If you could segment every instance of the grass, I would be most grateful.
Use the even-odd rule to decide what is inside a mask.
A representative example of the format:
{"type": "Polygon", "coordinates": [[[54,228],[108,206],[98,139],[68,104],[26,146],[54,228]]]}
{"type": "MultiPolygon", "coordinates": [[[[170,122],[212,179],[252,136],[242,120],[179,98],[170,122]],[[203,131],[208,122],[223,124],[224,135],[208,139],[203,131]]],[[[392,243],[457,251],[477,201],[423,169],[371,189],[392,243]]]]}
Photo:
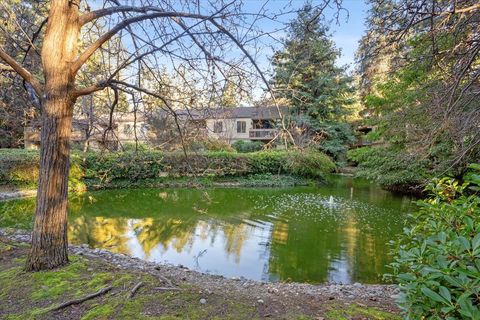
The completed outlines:
{"type": "Polygon", "coordinates": [[[338,320],[362,319],[379,320],[401,320],[400,316],[371,307],[365,306],[357,304],[343,305],[336,305],[334,304],[329,307],[332,309],[326,312],[327,319],[338,320]]]}

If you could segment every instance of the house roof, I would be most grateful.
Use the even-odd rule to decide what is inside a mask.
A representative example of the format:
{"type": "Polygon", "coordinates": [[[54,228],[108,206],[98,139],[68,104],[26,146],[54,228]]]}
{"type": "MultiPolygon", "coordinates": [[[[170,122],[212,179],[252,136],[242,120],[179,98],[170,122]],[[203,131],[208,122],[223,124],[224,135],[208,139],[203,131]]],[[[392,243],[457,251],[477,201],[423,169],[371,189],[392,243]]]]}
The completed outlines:
{"type": "MultiPolygon", "coordinates": [[[[199,110],[193,109],[188,110],[184,109],[175,111],[178,117],[185,119],[197,120],[216,119],[248,118],[249,119],[259,120],[276,119],[280,118],[279,110],[275,107],[235,107],[231,108],[215,108],[199,110]]],[[[280,112],[286,113],[287,109],[286,107],[280,107],[280,112]]]]}

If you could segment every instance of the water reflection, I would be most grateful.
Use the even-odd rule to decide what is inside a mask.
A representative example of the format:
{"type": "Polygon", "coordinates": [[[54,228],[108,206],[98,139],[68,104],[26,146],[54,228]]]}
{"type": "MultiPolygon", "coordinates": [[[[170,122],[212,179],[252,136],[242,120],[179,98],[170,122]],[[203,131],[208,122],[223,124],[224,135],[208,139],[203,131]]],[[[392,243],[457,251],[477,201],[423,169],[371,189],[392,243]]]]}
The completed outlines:
{"type": "MultiPolygon", "coordinates": [[[[309,187],[277,189],[214,189],[205,191],[186,189],[154,190],[121,190],[93,192],[70,200],[69,240],[73,243],[84,243],[96,248],[106,248],[114,252],[125,253],[145,260],[178,264],[204,272],[266,281],[333,282],[349,283],[353,282],[376,283],[381,282],[381,275],[387,271],[385,266],[389,261],[387,242],[401,231],[405,213],[410,209],[410,198],[396,197],[366,182],[343,177],[334,177],[328,185],[319,188],[309,187]]],[[[23,209],[27,200],[14,202],[23,209]]],[[[11,216],[12,205],[11,201],[8,207],[11,216]]]]}

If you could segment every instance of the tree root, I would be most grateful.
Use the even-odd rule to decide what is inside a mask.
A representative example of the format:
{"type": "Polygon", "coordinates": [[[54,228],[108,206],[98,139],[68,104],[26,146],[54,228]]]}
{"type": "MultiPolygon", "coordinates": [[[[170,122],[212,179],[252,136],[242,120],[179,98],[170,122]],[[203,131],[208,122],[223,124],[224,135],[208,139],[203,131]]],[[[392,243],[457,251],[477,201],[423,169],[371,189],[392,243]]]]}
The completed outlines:
{"type": "Polygon", "coordinates": [[[82,298],[71,300],[63,303],[58,306],[52,308],[48,311],[56,311],[67,307],[71,305],[78,304],[82,303],[86,301],[94,298],[104,294],[108,292],[114,288],[110,286],[105,288],[104,288],[97,292],[86,296],[82,298]]]}
{"type": "Polygon", "coordinates": [[[157,275],[157,276],[160,280],[168,285],[168,286],[173,287],[174,287],[174,286],[171,280],[162,275],[158,274],[157,275]]]}
{"type": "Polygon", "coordinates": [[[128,295],[128,299],[134,298],[133,297],[138,290],[143,284],[143,282],[141,281],[135,285],[130,292],[129,297],[128,295]]]}
{"type": "Polygon", "coordinates": [[[152,289],[156,290],[163,291],[179,291],[182,289],[175,287],[155,287],[152,289]]]}

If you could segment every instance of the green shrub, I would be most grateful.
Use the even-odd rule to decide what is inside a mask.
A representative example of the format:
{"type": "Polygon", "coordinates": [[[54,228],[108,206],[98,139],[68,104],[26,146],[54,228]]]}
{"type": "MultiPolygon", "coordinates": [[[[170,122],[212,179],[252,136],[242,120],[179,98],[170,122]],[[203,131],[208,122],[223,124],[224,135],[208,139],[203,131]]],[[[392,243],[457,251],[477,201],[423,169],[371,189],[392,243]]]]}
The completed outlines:
{"type": "Polygon", "coordinates": [[[191,140],[187,145],[187,150],[193,152],[197,152],[218,151],[233,152],[235,151],[230,144],[222,140],[217,139],[213,138],[206,138],[208,139],[191,140]]]}
{"type": "Polygon", "coordinates": [[[259,151],[263,149],[263,143],[259,141],[252,141],[238,140],[232,144],[232,146],[237,152],[242,153],[247,153],[259,151]]]}
{"type": "MultiPolygon", "coordinates": [[[[12,149],[0,149],[0,184],[9,184],[24,188],[35,188],[38,182],[39,174],[39,152],[36,150],[12,149]]],[[[84,171],[81,165],[81,161],[79,157],[73,155],[71,158],[71,164],[69,178],[69,189],[74,192],[84,191],[86,187],[83,181],[84,171]]]]}
{"type": "Polygon", "coordinates": [[[38,164],[39,158],[38,151],[34,150],[12,149],[0,149],[0,181],[4,184],[8,183],[17,185],[19,184],[26,185],[35,184],[38,179],[38,164]]]}
{"type": "Polygon", "coordinates": [[[419,211],[413,215],[413,226],[405,229],[405,233],[395,242],[396,250],[395,262],[391,264],[394,272],[388,276],[398,283],[401,291],[399,304],[403,309],[408,319],[480,319],[480,198],[478,194],[480,183],[480,177],[478,173],[468,176],[464,185],[450,178],[436,179],[427,188],[432,194],[429,199],[418,202],[419,211]]]}
{"type": "Polygon", "coordinates": [[[287,158],[287,167],[289,172],[296,175],[308,177],[323,177],[326,172],[331,172],[335,169],[335,165],[331,159],[326,155],[324,153],[311,151],[308,152],[304,151],[305,152],[290,153],[287,158]]]}
{"type": "Polygon", "coordinates": [[[417,193],[421,191],[421,186],[425,184],[429,177],[427,169],[427,161],[423,160],[412,154],[407,154],[385,147],[363,147],[355,149],[349,150],[347,154],[349,160],[359,163],[355,176],[364,178],[378,182],[381,186],[391,190],[417,193]]]}
{"type": "Polygon", "coordinates": [[[91,153],[85,157],[85,179],[96,180],[101,183],[121,180],[125,180],[134,182],[145,179],[153,179],[165,176],[186,176],[190,175],[211,176],[241,176],[253,174],[289,174],[301,176],[319,178],[332,171],[335,167],[330,158],[322,153],[313,151],[307,152],[289,151],[263,151],[252,153],[236,153],[221,151],[190,154],[186,156],[181,152],[165,153],[154,151],[137,153],[127,152],[107,153],[103,154],[91,153]]]}
{"type": "MultiPolygon", "coordinates": [[[[80,191],[85,190],[85,185],[100,187],[117,181],[114,185],[120,185],[119,181],[124,185],[144,180],[161,178],[167,176],[175,177],[196,175],[205,177],[212,176],[220,177],[225,176],[243,176],[255,174],[279,174],[318,178],[322,177],[333,170],[335,166],[328,156],[317,151],[261,151],[253,153],[239,153],[220,151],[185,154],[181,152],[173,152],[165,153],[158,151],[151,150],[142,152],[125,152],[103,153],[92,152],[86,153],[72,153],[69,183],[70,191],[80,191]]],[[[6,160],[0,157],[0,183],[36,185],[38,174],[38,153],[22,150],[6,160]],[[21,175],[16,172],[25,173],[21,175]]]]}
{"type": "Polygon", "coordinates": [[[122,145],[124,151],[135,151],[142,152],[147,151],[153,149],[147,144],[142,142],[138,142],[137,144],[134,142],[127,142],[122,145]]]}

